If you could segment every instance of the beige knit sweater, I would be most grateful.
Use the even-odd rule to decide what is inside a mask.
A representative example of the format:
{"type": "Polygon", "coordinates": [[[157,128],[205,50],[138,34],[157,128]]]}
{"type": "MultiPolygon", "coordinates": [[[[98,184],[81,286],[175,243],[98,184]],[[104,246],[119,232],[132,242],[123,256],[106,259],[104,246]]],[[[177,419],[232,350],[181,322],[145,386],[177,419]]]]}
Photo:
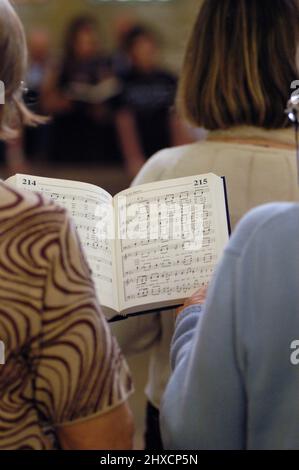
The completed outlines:
{"type": "MultiPolygon", "coordinates": [[[[161,151],[149,160],[134,181],[134,185],[186,176],[203,174],[210,172],[226,177],[231,222],[233,228],[240,219],[247,211],[256,206],[264,203],[276,201],[295,201],[299,199],[296,162],[294,133],[291,129],[271,131],[253,127],[239,127],[227,131],[215,132],[209,134],[206,140],[189,145],[161,151]]],[[[126,354],[135,353],[153,347],[151,358],[148,383],[146,391],[149,401],[158,408],[169,376],[169,352],[174,324],[174,313],[169,311],[159,314],[146,316],[132,319],[115,326],[115,332],[123,350],[126,354]]]]}

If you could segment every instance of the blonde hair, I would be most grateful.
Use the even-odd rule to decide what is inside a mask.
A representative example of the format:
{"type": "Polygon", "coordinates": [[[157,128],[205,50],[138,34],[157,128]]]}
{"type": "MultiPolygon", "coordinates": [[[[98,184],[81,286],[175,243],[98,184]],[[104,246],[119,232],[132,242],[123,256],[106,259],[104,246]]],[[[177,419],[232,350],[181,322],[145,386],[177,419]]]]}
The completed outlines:
{"type": "Polygon", "coordinates": [[[23,96],[22,83],[26,75],[27,61],[27,48],[24,30],[21,22],[14,9],[8,0],[0,0],[0,80],[4,83],[5,99],[5,104],[0,104],[0,139],[4,140],[15,137],[19,128],[24,124],[29,125],[36,125],[45,121],[45,119],[35,115],[28,110],[23,101],[23,96]]]}
{"type": "Polygon", "coordinates": [[[205,0],[197,18],[187,49],[178,92],[177,103],[180,112],[189,121],[197,126],[204,127],[209,130],[223,129],[240,125],[252,125],[271,129],[287,127],[289,121],[284,111],[290,94],[291,83],[299,77],[296,65],[296,54],[298,45],[299,7],[296,0],[205,0]]]}

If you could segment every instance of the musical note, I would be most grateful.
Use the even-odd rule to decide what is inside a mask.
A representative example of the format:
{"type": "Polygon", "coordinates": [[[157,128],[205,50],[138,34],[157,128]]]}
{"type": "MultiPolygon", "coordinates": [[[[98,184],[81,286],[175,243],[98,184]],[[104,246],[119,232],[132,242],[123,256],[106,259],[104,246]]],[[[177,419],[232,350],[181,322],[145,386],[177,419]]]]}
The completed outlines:
{"type": "Polygon", "coordinates": [[[135,226],[141,234],[141,240],[131,240],[124,236],[121,242],[122,275],[125,280],[124,287],[124,299],[131,302],[139,298],[147,297],[148,301],[157,299],[163,296],[186,296],[193,293],[196,288],[206,285],[210,279],[218,257],[217,255],[211,189],[207,186],[195,189],[192,185],[189,190],[179,188],[172,188],[168,186],[157,193],[150,190],[127,196],[126,205],[120,208],[122,214],[131,209],[130,216],[127,220],[123,217],[119,217],[120,233],[126,235],[128,224],[135,226]],[[194,249],[194,244],[192,240],[192,230],[201,223],[202,225],[203,237],[200,249],[194,249]],[[158,227],[155,238],[151,238],[150,210],[151,203],[158,203],[155,220],[158,227]],[[177,239],[162,239],[170,226],[182,236],[177,239]],[[195,210],[191,210],[191,224],[187,225],[190,218],[190,207],[194,207],[201,204],[202,210],[201,219],[195,210]],[[132,211],[133,206],[141,203],[141,210],[132,211]],[[177,211],[177,207],[181,208],[181,211],[177,211]]]}
{"type": "Polygon", "coordinates": [[[114,297],[112,252],[113,250],[112,242],[107,235],[109,228],[102,224],[100,233],[97,226],[101,220],[101,216],[97,214],[97,207],[112,204],[112,197],[107,193],[99,188],[84,184],[65,180],[56,180],[37,177],[36,184],[33,189],[41,192],[53,202],[63,207],[73,218],[81,243],[89,262],[95,283],[102,301],[109,306],[114,297]]]}

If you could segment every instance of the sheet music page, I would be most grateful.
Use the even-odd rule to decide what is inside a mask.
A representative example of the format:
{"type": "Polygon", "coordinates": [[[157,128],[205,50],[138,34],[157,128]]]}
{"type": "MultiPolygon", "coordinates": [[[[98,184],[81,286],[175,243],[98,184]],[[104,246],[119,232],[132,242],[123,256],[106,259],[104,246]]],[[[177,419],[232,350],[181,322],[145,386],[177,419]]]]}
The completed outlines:
{"type": "Polygon", "coordinates": [[[217,262],[228,239],[228,231],[223,183],[222,179],[211,174],[143,185],[123,192],[115,197],[116,225],[120,240],[116,247],[119,292],[121,310],[143,311],[147,310],[146,306],[152,306],[161,303],[172,305],[174,300],[181,301],[195,292],[198,288],[207,284],[210,280],[217,262]]]}
{"type": "Polygon", "coordinates": [[[102,189],[90,184],[78,182],[25,175],[16,175],[12,180],[18,188],[27,190],[40,192],[68,210],[75,223],[84,251],[92,271],[97,292],[102,306],[118,311],[117,282],[115,268],[115,256],[114,241],[111,233],[115,234],[114,221],[114,215],[110,217],[104,217],[106,223],[102,224],[103,216],[103,210],[111,208],[111,213],[114,214],[113,205],[113,199],[111,195],[102,189]],[[112,225],[107,226],[107,221],[112,225]]]}

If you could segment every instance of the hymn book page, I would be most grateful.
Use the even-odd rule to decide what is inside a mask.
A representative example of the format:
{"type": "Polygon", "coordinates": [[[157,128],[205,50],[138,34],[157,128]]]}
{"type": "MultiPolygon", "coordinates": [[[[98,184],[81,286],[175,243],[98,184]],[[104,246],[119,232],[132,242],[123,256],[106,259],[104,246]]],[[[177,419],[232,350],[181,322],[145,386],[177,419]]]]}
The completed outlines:
{"type": "Polygon", "coordinates": [[[229,237],[224,188],[223,180],[215,175],[210,174],[197,177],[191,177],[143,185],[123,192],[115,197],[115,212],[117,216],[116,225],[120,240],[116,245],[116,252],[120,307],[123,314],[133,313],[180,304],[200,287],[208,284],[210,280],[217,262],[229,237]]]}
{"type": "Polygon", "coordinates": [[[56,203],[64,207],[72,217],[76,227],[86,256],[92,271],[95,285],[101,304],[107,311],[108,317],[111,309],[115,312],[119,311],[116,283],[115,260],[114,237],[111,237],[111,233],[115,234],[113,208],[113,199],[111,195],[104,190],[91,184],[71,181],[25,175],[17,175],[7,181],[20,189],[22,189],[41,192],[56,203]],[[101,237],[99,237],[98,227],[101,222],[102,217],[98,208],[103,208],[111,207],[111,217],[105,217],[105,221],[111,222],[111,226],[101,225],[102,230],[108,233],[101,233],[101,237]]]}

